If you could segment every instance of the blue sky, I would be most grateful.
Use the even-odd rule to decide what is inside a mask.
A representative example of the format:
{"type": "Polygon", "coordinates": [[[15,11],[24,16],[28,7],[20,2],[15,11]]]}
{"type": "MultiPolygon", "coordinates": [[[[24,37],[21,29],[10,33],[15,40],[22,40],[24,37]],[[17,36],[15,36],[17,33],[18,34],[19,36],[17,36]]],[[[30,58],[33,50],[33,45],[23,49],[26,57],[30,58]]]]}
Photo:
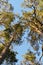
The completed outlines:
{"type": "Polygon", "coordinates": [[[20,61],[24,60],[23,59],[22,55],[24,55],[30,47],[30,46],[26,39],[28,33],[27,30],[28,32],[27,28],[26,30],[23,37],[22,38],[23,43],[19,46],[20,45],[15,46],[17,45],[14,45],[14,50],[18,52],[17,57],[16,55],[17,59],[19,59],[17,63],[18,64],[20,64],[20,61]]]}
{"type": "MultiPolygon", "coordinates": [[[[26,53],[28,48],[29,48],[29,45],[26,39],[27,33],[27,29],[23,37],[22,36],[22,40],[25,41],[21,44],[23,45],[18,46],[20,45],[14,45],[14,49],[13,50],[18,52],[17,56],[16,56],[18,60],[17,64],[16,65],[21,63],[19,62],[23,60],[23,59],[22,55],[26,53]]],[[[21,11],[22,11],[21,4],[23,1],[24,0],[12,0],[14,1],[10,0],[10,4],[11,2],[14,8],[14,13],[17,13],[15,14],[19,13],[21,15],[22,14],[21,11]]]]}
{"type": "Polygon", "coordinates": [[[23,1],[24,0],[9,0],[12,5],[13,7],[14,5],[14,12],[17,13],[21,14],[21,9],[22,11],[21,4],[23,1]]]}

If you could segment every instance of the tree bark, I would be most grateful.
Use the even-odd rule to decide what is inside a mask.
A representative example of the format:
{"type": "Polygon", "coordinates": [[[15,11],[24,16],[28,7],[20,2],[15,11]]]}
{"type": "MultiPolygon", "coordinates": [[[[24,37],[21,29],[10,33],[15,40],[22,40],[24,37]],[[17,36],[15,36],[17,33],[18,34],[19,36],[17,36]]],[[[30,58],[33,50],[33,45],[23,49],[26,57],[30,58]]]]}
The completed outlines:
{"type": "Polygon", "coordinates": [[[0,55],[0,64],[1,64],[5,57],[7,53],[8,49],[10,46],[13,40],[13,36],[12,36],[9,41],[8,43],[2,51],[0,55]]]}

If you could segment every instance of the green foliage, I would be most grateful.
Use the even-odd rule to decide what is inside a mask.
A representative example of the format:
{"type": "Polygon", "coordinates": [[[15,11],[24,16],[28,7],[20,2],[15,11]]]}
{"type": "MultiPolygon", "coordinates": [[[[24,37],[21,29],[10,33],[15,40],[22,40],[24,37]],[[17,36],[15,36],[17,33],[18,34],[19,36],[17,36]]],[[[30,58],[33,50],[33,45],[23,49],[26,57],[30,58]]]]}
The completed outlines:
{"type": "Polygon", "coordinates": [[[1,52],[4,48],[4,45],[0,43],[0,54],[1,52]]]}
{"type": "Polygon", "coordinates": [[[19,22],[17,25],[16,23],[13,27],[14,31],[15,29],[14,36],[15,34],[14,41],[17,45],[18,44],[19,44],[20,41],[22,36],[23,28],[20,24],[19,22]]]}
{"type": "Polygon", "coordinates": [[[13,62],[17,62],[16,56],[16,52],[14,52],[9,49],[8,50],[8,51],[5,58],[7,62],[10,62],[8,63],[13,62]]]}
{"type": "Polygon", "coordinates": [[[3,24],[7,29],[9,27],[11,22],[12,22],[14,18],[14,14],[11,12],[0,12],[0,21],[1,19],[0,23],[2,24],[3,22],[3,24]]]}
{"type": "MultiPolygon", "coordinates": [[[[39,48],[40,42],[42,46],[43,46],[43,6],[43,0],[24,0],[24,3],[22,3],[22,7],[26,8],[30,8],[32,11],[27,10],[29,11],[23,11],[23,16],[22,14],[21,21],[23,25],[24,23],[24,26],[27,30],[27,27],[29,27],[30,31],[28,35],[28,36],[27,40],[30,41],[30,44],[34,51],[33,53],[36,51],[35,55],[36,53],[37,55],[39,50],[40,46],[39,48]],[[25,21],[26,22],[24,22],[24,21],[25,21]]],[[[34,59],[30,57],[32,56],[30,52],[30,56],[28,53],[28,55],[26,54],[25,53],[24,58],[29,61],[32,61],[34,59]]],[[[34,60],[33,64],[34,62],[34,65],[36,64],[34,60]]],[[[43,47],[40,47],[42,48],[41,49],[43,50],[43,47]]],[[[41,59],[43,56],[42,54],[41,59]]],[[[38,60],[41,61],[41,60],[42,59],[38,60]]],[[[31,49],[30,51],[32,51],[31,49]]],[[[39,55],[40,55],[40,54],[39,53],[39,55]]],[[[33,54],[33,56],[34,56],[34,55],[33,54]]],[[[38,65],[38,64],[37,63],[37,65],[38,65]]]]}
{"type": "Polygon", "coordinates": [[[34,62],[35,60],[35,55],[31,52],[27,53],[23,56],[27,61],[29,61],[34,62]]]}
{"type": "Polygon", "coordinates": [[[0,40],[0,58],[2,54],[2,59],[4,59],[1,61],[1,58],[0,59],[1,62],[0,63],[2,63],[3,61],[5,59],[6,61],[8,61],[9,63],[17,62],[17,59],[16,59],[16,53],[12,51],[10,51],[10,49],[9,48],[11,44],[9,43],[10,41],[11,36],[14,31],[13,31],[13,28],[11,27],[11,22],[13,22],[13,21],[15,18],[14,18],[13,8],[12,8],[12,5],[7,2],[7,0],[5,1],[4,0],[2,1],[2,0],[0,0],[0,25],[1,25],[5,27],[5,29],[4,30],[0,31],[0,38],[1,40],[0,40]],[[7,54],[6,54],[6,50],[4,51],[5,48],[7,48],[8,51],[7,51],[7,54]],[[5,58],[3,58],[3,52],[5,56],[5,58]],[[4,6],[4,7],[3,6],[4,6]],[[8,48],[7,47],[8,47],[8,48]]]}

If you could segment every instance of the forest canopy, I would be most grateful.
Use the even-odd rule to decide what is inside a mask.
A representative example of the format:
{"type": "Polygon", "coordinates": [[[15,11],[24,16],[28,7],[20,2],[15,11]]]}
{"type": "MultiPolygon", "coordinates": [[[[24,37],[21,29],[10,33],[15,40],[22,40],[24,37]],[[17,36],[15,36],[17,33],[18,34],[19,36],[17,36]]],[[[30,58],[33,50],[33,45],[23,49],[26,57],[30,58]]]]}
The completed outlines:
{"type": "Polygon", "coordinates": [[[31,30],[28,32],[27,41],[30,42],[30,46],[33,48],[33,52],[31,49],[27,51],[27,53],[23,55],[24,60],[21,62],[21,65],[24,65],[22,64],[27,65],[28,62],[28,65],[29,65],[29,63],[32,65],[43,65],[41,63],[43,63],[43,62],[41,62],[42,56],[43,58],[43,0],[23,0],[23,3],[21,3],[21,7],[26,9],[27,7],[29,9],[30,7],[31,11],[27,10],[29,11],[24,11],[23,9],[22,14],[22,16],[20,16],[20,15],[13,12],[13,8],[12,4],[10,4],[8,0],[0,0],[0,27],[3,26],[4,26],[4,29],[2,30],[0,30],[0,64],[1,64],[6,60],[7,63],[13,65],[14,62],[14,65],[16,61],[17,62],[16,54],[19,54],[16,52],[12,51],[12,43],[13,45],[16,44],[17,45],[22,44],[20,43],[24,41],[21,41],[22,37],[23,36],[26,29],[31,30]],[[37,59],[36,55],[38,55],[40,57],[38,62],[37,59]],[[41,47],[41,51],[42,53],[40,53],[40,45],[41,47]],[[17,23],[16,22],[16,18],[17,19],[17,23]],[[16,23],[17,24],[14,24],[14,22],[16,23]],[[39,55],[41,54],[41,56],[39,55]]]}

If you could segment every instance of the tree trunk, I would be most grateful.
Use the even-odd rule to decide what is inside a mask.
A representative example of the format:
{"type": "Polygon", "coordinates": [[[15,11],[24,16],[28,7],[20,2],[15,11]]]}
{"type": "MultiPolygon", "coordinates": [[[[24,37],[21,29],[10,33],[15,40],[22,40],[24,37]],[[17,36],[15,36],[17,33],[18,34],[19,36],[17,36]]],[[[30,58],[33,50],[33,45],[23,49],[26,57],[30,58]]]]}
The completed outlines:
{"type": "Polygon", "coordinates": [[[5,57],[7,53],[8,49],[10,46],[13,40],[13,36],[12,36],[9,41],[8,43],[2,51],[0,55],[0,64],[1,64],[5,57]]]}

